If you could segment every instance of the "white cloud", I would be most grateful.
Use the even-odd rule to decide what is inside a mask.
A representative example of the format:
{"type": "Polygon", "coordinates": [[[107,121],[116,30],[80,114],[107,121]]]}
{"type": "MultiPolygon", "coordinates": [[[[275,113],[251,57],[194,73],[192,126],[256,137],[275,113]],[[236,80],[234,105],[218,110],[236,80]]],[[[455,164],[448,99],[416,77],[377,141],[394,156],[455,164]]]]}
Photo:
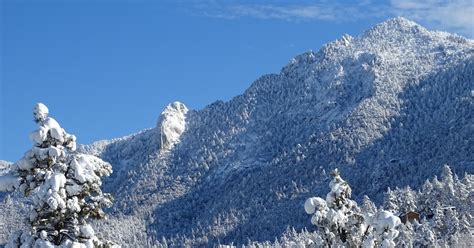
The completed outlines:
{"type": "Polygon", "coordinates": [[[289,2],[275,1],[270,4],[261,1],[257,4],[237,3],[233,0],[231,4],[226,4],[220,1],[212,1],[212,4],[202,4],[200,10],[208,16],[220,18],[231,19],[246,17],[261,19],[278,19],[290,21],[311,20],[336,21],[355,21],[367,18],[375,18],[401,16],[411,19],[433,28],[457,32],[466,35],[470,37],[474,37],[474,0],[393,0],[383,3],[379,1],[365,0],[351,4],[335,1],[319,0],[321,1],[304,1],[297,4],[293,3],[297,1],[289,2]]]}
{"type": "Polygon", "coordinates": [[[427,0],[423,1],[409,0],[391,0],[390,4],[393,8],[394,14],[401,15],[419,22],[426,22],[434,27],[463,33],[471,37],[474,37],[474,0],[427,0]]]}
{"type": "Polygon", "coordinates": [[[232,19],[243,17],[249,17],[261,19],[280,19],[292,21],[305,20],[329,20],[333,21],[340,20],[345,20],[351,18],[360,18],[367,13],[367,11],[373,10],[375,8],[366,6],[369,0],[365,0],[358,4],[344,4],[321,2],[317,3],[295,4],[250,4],[218,5],[213,5],[213,9],[207,11],[206,14],[213,17],[232,19]],[[362,12],[361,7],[365,5],[366,7],[362,12]]]}

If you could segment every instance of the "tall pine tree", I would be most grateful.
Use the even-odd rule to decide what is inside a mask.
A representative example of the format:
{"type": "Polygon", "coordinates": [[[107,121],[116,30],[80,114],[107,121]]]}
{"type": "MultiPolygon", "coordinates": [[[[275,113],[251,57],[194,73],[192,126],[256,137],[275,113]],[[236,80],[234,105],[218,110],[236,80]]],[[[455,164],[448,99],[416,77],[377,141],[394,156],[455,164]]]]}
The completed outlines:
{"type": "Polygon", "coordinates": [[[28,217],[28,223],[29,229],[18,231],[11,236],[7,247],[104,247],[115,246],[110,243],[99,241],[92,227],[88,223],[88,218],[101,218],[106,217],[102,209],[112,205],[112,197],[108,194],[103,193],[100,188],[101,184],[101,177],[110,175],[112,171],[111,165],[97,157],[76,152],[76,137],[66,132],[55,119],[48,117],[49,110],[44,104],[38,103],[34,108],[33,114],[34,120],[39,128],[29,135],[34,147],[27,151],[22,159],[12,165],[10,175],[1,188],[5,190],[17,190],[30,198],[33,206],[28,217]]]}

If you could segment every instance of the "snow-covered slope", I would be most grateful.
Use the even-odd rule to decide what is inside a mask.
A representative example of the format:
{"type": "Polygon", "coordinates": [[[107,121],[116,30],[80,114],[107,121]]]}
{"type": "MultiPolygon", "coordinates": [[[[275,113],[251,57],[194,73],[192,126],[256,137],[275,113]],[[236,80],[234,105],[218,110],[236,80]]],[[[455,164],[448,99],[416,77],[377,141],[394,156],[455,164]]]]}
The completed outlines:
{"type": "Polygon", "coordinates": [[[277,74],[265,75],[256,80],[247,91],[228,102],[216,102],[199,111],[189,110],[182,104],[173,104],[167,107],[160,118],[158,126],[124,138],[78,147],[81,151],[100,156],[114,166],[114,174],[104,183],[105,191],[114,192],[116,202],[109,221],[103,225],[103,235],[127,241],[137,237],[187,241],[194,246],[233,242],[239,244],[252,240],[271,240],[280,235],[290,226],[299,229],[312,227],[302,207],[308,197],[326,192],[327,179],[326,172],[337,166],[360,199],[365,194],[380,202],[382,192],[388,187],[409,185],[417,187],[426,179],[440,173],[443,164],[448,163],[457,173],[474,172],[474,125],[472,113],[474,101],[474,42],[459,36],[441,32],[432,32],[404,18],[397,18],[383,22],[355,38],[346,35],[324,46],[317,52],[310,51],[295,57],[277,74]],[[131,223],[135,228],[125,230],[121,227],[131,223]]]}

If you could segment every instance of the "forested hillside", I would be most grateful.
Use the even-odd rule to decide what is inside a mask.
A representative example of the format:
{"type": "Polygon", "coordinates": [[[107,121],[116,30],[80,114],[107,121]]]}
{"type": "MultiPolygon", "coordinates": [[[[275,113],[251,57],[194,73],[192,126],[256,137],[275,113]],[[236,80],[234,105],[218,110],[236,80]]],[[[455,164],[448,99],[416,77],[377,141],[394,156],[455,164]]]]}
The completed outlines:
{"type": "MultiPolygon", "coordinates": [[[[474,41],[453,34],[430,31],[405,18],[394,18],[377,25],[357,37],[346,35],[325,45],[316,52],[310,51],[294,57],[279,73],[261,76],[242,94],[227,102],[218,101],[200,110],[190,110],[182,103],[171,103],[158,118],[156,127],[125,137],[77,147],[80,152],[96,155],[112,165],[114,173],[104,181],[103,191],[112,193],[115,199],[114,206],[108,210],[110,217],[106,222],[97,223],[97,229],[106,239],[119,241],[126,246],[148,246],[156,242],[197,246],[208,246],[218,244],[246,244],[250,242],[272,242],[290,230],[314,232],[315,228],[303,207],[307,198],[327,195],[330,172],[337,168],[352,188],[352,198],[361,205],[366,194],[378,207],[387,204],[387,194],[404,195],[410,193],[416,202],[416,210],[426,217],[431,209],[423,205],[426,197],[435,197],[443,207],[446,203],[437,198],[440,186],[433,177],[441,175],[444,164],[449,164],[454,182],[472,198],[472,177],[463,173],[474,174],[474,90],[474,41]],[[424,184],[427,179],[431,179],[432,189],[424,184]]],[[[0,214],[5,227],[0,233],[0,244],[12,227],[17,226],[15,207],[1,205],[2,209],[9,209],[0,214]]],[[[446,213],[458,218],[474,212],[462,202],[454,213],[446,213]]],[[[439,223],[429,224],[435,238],[446,232],[439,223]]],[[[394,213],[406,208],[406,203],[396,201],[391,209],[394,213]]],[[[411,227],[400,234],[421,235],[416,229],[425,227],[411,227]]],[[[14,198],[12,204],[20,204],[14,198]]]]}

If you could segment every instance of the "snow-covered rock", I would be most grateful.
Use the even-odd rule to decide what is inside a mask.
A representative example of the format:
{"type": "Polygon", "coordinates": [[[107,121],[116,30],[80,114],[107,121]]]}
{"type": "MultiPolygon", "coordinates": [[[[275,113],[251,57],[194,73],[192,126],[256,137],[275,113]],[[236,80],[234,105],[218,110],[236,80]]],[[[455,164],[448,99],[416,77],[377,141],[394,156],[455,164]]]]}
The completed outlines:
{"type": "Polygon", "coordinates": [[[157,127],[159,129],[161,146],[159,147],[163,150],[168,150],[172,148],[177,142],[178,144],[181,134],[185,131],[186,125],[186,116],[188,109],[183,103],[177,102],[173,102],[166,107],[161,114],[158,120],[157,127]]]}

